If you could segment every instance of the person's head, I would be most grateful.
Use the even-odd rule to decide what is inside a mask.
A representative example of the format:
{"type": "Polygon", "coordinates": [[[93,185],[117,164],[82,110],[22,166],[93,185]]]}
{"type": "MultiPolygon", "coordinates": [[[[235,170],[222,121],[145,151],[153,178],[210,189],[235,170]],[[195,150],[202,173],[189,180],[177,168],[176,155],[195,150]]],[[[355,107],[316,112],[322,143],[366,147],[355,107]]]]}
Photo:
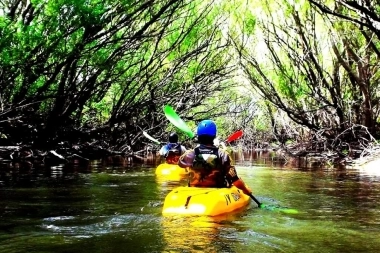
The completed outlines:
{"type": "Polygon", "coordinates": [[[169,136],[169,142],[172,143],[177,143],[178,141],[178,135],[175,133],[171,133],[169,136]]]}
{"type": "Polygon", "coordinates": [[[197,130],[198,142],[202,144],[210,144],[212,145],[217,133],[217,128],[215,122],[211,120],[202,120],[198,125],[197,130]]]}

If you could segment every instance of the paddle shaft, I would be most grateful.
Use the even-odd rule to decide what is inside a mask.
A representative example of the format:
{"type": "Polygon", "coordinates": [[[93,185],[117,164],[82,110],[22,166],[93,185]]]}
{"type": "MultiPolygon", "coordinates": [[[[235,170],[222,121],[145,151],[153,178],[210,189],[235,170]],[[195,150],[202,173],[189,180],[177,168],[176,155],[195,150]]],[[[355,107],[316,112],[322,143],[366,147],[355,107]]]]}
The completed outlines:
{"type": "Polygon", "coordinates": [[[251,198],[251,199],[255,201],[255,202],[258,206],[259,207],[263,206],[262,205],[252,194],[253,193],[249,194],[249,195],[251,198]]]}

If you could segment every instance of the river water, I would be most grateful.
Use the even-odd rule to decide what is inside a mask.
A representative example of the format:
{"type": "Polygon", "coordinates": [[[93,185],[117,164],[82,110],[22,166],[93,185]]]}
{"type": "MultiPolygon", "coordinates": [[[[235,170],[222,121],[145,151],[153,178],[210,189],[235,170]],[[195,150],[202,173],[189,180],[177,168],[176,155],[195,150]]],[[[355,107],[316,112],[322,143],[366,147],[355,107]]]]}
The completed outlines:
{"type": "Polygon", "coordinates": [[[165,196],[173,188],[185,184],[185,180],[173,181],[155,176],[153,165],[139,164],[132,166],[107,165],[97,160],[86,166],[58,166],[35,168],[9,168],[5,167],[0,169],[0,252],[14,253],[19,252],[103,252],[242,252],[380,252],[380,173],[367,173],[356,169],[312,168],[301,168],[278,166],[273,161],[253,160],[237,161],[237,170],[239,174],[252,189],[255,197],[263,203],[298,209],[299,214],[288,214],[257,208],[253,202],[249,209],[216,218],[202,217],[162,217],[161,210],[165,196]]]}

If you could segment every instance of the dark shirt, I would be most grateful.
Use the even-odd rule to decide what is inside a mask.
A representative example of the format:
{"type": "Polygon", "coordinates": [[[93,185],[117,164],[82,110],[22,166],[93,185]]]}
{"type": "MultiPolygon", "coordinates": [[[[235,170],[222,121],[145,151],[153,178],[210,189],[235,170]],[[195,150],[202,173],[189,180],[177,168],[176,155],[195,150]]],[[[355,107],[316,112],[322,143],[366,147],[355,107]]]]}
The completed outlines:
{"type": "Polygon", "coordinates": [[[160,155],[165,157],[166,163],[173,164],[177,164],[180,156],[186,151],[186,148],[178,143],[168,143],[161,148],[159,152],[160,155]]]}
{"type": "Polygon", "coordinates": [[[179,158],[178,165],[183,168],[188,168],[189,174],[189,186],[212,187],[228,187],[239,178],[234,166],[232,166],[231,158],[227,152],[212,145],[204,145],[202,144],[192,150],[187,151],[179,158]]]}

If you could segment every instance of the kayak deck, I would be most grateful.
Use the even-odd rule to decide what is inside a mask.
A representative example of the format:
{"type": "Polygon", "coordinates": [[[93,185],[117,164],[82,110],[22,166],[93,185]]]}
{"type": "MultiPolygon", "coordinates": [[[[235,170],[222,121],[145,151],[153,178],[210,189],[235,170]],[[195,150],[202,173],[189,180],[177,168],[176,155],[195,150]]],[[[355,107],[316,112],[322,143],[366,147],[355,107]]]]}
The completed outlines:
{"type": "Polygon", "coordinates": [[[164,214],[187,215],[198,215],[215,216],[231,212],[246,207],[250,202],[250,197],[244,194],[241,190],[234,186],[230,188],[210,188],[188,187],[178,187],[174,189],[166,196],[162,212],[164,214]]]}

